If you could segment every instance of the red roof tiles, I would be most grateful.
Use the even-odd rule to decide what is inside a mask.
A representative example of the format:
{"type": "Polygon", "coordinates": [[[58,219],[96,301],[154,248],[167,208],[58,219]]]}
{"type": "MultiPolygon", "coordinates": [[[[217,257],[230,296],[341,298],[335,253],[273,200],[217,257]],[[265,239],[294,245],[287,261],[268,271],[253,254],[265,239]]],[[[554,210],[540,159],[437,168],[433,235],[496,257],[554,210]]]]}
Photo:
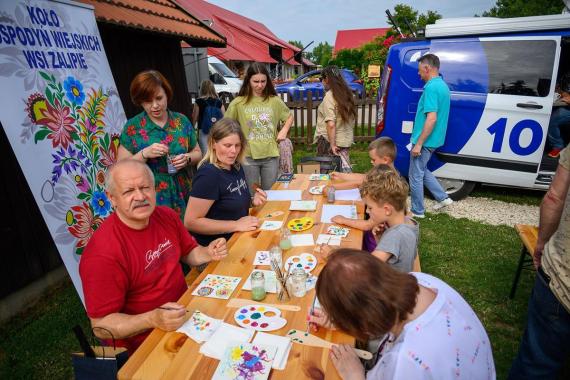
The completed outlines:
{"type": "Polygon", "coordinates": [[[224,36],[201,23],[196,17],[177,5],[174,1],[166,0],[78,0],[84,3],[94,6],[97,20],[103,22],[165,34],[178,36],[193,46],[225,46],[225,40],[224,36]]]}
{"type": "MultiPolygon", "coordinates": [[[[208,48],[209,54],[214,55],[225,60],[237,60],[254,61],[268,63],[272,63],[277,62],[269,54],[269,46],[277,47],[282,49],[282,57],[285,61],[300,49],[279,38],[270,31],[265,25],[261,23],[202,0],[176,0],[180,5],[202,20],[207,20],[212,21],[211,28],[226,36],[228,48],[224,49],[208,48]]],[[[293,65],[298,64],[295,60],[291,60],[287,63],[293,65]]]]}
{"type": "Polygon", "coordinates": [[[380,36],[384,36],[391,28],[373,28],[369,29],[340,30],[337,31],[337,33],[333,53],[335,53],[342,49],[353,49],[358,48],[363,45],[374,40],[375,37],[380,36]]]}

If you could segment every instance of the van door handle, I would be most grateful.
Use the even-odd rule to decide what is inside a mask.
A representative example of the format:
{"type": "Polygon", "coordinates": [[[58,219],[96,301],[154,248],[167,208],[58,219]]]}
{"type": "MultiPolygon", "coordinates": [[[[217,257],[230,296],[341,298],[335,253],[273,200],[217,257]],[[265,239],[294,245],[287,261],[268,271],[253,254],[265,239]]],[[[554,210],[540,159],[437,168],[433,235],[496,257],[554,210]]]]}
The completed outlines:
{"type": "Polygon", "coordinates": [[[517,103],[516,106],[520,108],[533,109],[542,109],[543,107],[543,106],[539,104],[527,103],[517,103]]]}

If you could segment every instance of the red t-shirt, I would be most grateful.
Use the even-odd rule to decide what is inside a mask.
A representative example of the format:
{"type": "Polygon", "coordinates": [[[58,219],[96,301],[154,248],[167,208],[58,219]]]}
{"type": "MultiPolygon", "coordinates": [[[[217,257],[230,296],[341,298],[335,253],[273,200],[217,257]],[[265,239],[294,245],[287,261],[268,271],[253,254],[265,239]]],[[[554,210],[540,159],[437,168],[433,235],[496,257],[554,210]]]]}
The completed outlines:
{"type": "MultiPolygon", "coordinates": [[[[178,215],[172,210],[163,206],[157,206],[150,218],[148,226],[141,230],[132,229],[123,223],[115,213],[108,217],[91,238],[80,260],[79,271],[82,283],[87,313],[90,318],[100,318],[113,313],[122,313],[132,315],[140,314],[154,309],[167,302],[176,302],[187,289],[183,272],[180,263],[180,258],[186,255],[197,246],[196,241],[183,226],[178,215]]],[[[151,331],[122,340],[117,340],[117,345],[127,347],[132,354],[151,331]]]]}

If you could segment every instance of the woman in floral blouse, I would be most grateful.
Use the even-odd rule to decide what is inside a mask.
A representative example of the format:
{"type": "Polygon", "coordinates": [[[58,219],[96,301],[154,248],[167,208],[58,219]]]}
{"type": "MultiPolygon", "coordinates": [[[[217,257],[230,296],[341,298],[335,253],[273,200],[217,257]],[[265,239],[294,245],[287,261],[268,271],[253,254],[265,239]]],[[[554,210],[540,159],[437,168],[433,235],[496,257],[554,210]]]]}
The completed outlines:
{"type": "Polygon", "coordinates": [[[178,213],[183,220],[187,201],[190,195],[191,185],[191,179],[185,167],[191,164],[196,164],[201,160],[202,156],[192,124],[187,117],[181,114],[168,110],[167,105],[173,94],[171,85],[161,73],[153,70],[140,72],[133,80],[130,87],[130,95],[134,104],[142,107],[144,111],[127,121],[122,131],[118,153],[119,160],[126,158],[133,158],[146,162],[154,174],[157,204],[170,207],[178,213]]]}

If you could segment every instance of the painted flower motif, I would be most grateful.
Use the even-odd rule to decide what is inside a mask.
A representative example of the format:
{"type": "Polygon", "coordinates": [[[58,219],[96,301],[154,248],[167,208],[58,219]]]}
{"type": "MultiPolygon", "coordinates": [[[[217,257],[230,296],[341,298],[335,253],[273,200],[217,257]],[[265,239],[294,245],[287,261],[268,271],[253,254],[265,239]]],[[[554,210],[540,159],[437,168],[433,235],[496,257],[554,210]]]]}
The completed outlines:
{"type": "Polygon", "coordinates": [[[74,180],[78,189],[79,189],[83,192],[88,192],[90,185],[86,178],[78,174],[77,174],[74,176],[74,180]]]}
{"type": "Polygon", "coordinates": [[[47,110],[47,103],[46,99],[43,94],[38,93],[34,93],[29,96],[26,102],[26,111],[32,123],[37,124],[39,119],[43,117],[41,112],[47,110]]]}
{"type": "Polygon", "coordinates": [[[176,129],[180,128],[181,124],[181,122],[180,118],[176,118],[174,119],[170,119],[169,122],[170,127],[176,129]]]}
{"type": "Polygon", "coordinates": [[[269,113],[261,113],[259,116],[259,120],[262,121],[268,121],[270,120],[270,116],[269,113]]]}
{"type": "Polygon", "coordinates": [[[101,148],[101,156],[100,163],[107,167],[112,165],[117,162],[118,149],[119,143],[119,136],[114,134],[111,138],[111,142],[108,150],[101,148]]]}
{"type": "Polygon", "coordinates": [[[144,141],[148,141],[149,139],[147,132],[145,129],[141,129],[140,131],[139,129],[139,134],[140,134],[144,141]]]}
{"type": "Polygon", "coordinates": [[[127,134],[130,136],[134,136],[136,134],[136,130],[134,125],[129,125],[127,128],[127,134]]]}
{"type": "Polygon", "coordinates": [[[147,124],[146,117],[142,117],[140,120],[140,126],[144,128],[146,125],[147,124]]]}
{"type": "Polygon", "coordinates": [[[78,80],[71,76],[68,76],[64,82],[63,86],[66,92],[67,97],[73,104],[81,106],[85,100],[85,94],[83,91],[83,85],[78,80]]]}
{"type": "Polygon", "coordinates": [[[95,216],[89,206],[85,201],[80,205],[74,206],[66,213],[66,222],[69,226],[68,229],[71,234],[78,239],[76,246],[76,251],[82,251],[95,231],[103,221],[99,216],[95,216]]]}
{"type": "Polygon", "coordinates": [[[160,142],[165,145],[169,145],[174,139],[172,135],[170,134],[166,136],[167,137],[160,142]]]}
{"type": "Polygon", "coordinates": [[[66,150],[68,146],[72,141],[71,135],[75,130],[73,125],[75,121],[73,117],[70,116],[71,111],[69,107],[65,106],[63,108],[56,98],[54,106],[48,103],[46,109],[40,109],[42,117],[37,122],[45,126],[52,131],[46,137],[52,140],[52,146],[55,148],[61,145],[66,150]]]}
{"type": "Polygon", "coordinates": [[[160,190],[164,190],[168,188],[168,184],[166,183],[167,182],[161,181],[158,186],[159,191],[160,190]]]}
{"type": "Polygon", "coordinates": [[[91,206],[96,214],[102,216],[107,216],[111,209],[111,205],[105,193],[101,191],[95,191],[92,196],[91,206]]]}
{"type": "Polygon", "coordinates": [[[101,186],[103,186],[105,183],[105,174],[103,170],[99,170],[97,173],[96,177],[97,183],[98,184],[101,186]]]}
{"type": "Polygon", "coordinates": [[[66,151],[62,147],[54,154],[52,153],[54,167],[52,171],[52,182],[57,183],[64,170],[66,174],[70,174],[73,172],[77,172],[78,168],[84,175],[86,173],[88,168],[92,165],[91,161],[84,155],[82,151],[78,149],[74,149],[71,144],[66,151]]]}
{"type": "Polygon", "coordinates": [[[186,149],[187,147],[187,145],[186,138],[182,137],[178,137],[178,144],[182,147],[186,149]]]}
{"type": "Polygon", "coordinates": [[[96,122],[90,119],[91,118],[86,118],[85,121],[85,126],[89,132],[94,133],[97,131],[97,127],[96,122]]]}

